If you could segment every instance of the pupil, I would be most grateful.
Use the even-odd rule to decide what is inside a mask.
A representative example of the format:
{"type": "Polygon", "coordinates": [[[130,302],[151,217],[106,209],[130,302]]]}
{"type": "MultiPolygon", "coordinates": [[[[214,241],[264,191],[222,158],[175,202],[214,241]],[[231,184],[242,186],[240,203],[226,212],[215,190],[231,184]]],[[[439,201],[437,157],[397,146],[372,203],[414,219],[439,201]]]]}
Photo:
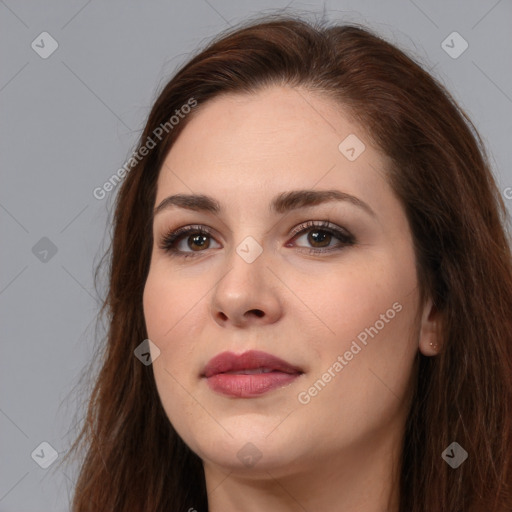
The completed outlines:
{"type": "MultiPolygon", "coordinates": [[[[199,234],[198,235],[192,236],[192,244],[193,244],[200,247],[200,248],[204,248],[205,246],[205,242],[207,241],[207,237],[205,235],[199,234]]],[[[190,248],[194,250],[194,247],[190,244],[189,243],[190,248]]],[[[207,248],[209,244],[206,244],[207,248]]]]}
{"type": "Polygon", "coordinates": [[[324,231],[313,231],[309,233],[310,239],[311,237],[310,243],[312,243],[312,245],[324,242],[327,238],[327,246],[330,241],[331,234],[328,233],[324,231]]]}

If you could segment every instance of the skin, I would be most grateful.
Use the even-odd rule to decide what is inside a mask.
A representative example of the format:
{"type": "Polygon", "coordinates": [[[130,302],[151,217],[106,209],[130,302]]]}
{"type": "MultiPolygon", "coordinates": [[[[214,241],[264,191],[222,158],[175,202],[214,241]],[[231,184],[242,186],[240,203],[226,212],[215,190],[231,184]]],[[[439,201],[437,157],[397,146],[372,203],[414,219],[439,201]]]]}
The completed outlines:
{"type": "Polygon", "coordinates": [[[363,128],[355,124],[337,103],[316,93],[285,87],[270,87],[251,95],[225,95],[200,106],[168,154],[159,176],[155,206],[172,193],[212,195],[222,205],[222,214],[194,211],[174,206],[155,215],[153,228],[154,244],[143,304],[148,336],[161,352],[153,364],[155,380],[167,416],[185,443],[203,459],[210,512],[315,510],[377,512],[398,510],[398,482],[400,450],[412,387],[413,361],[418,350],[429,356],[435,355],[438,315],[430,302],[420,305],[413,242],[404,210],[385,178],[387,158],[371,144],[363,128]],[[224,350],[240,353],[253,349],[265,351],[302,368],[304,374],[288,385],[252,399],[227,397],[211,390],[200,376],[207,361],[224,350]],[[348,201],[335,201],[279,214],[269,212],[270,201],[279,193],[297,189],[316,190],[335,189],[355,196],[372,207],[375,217],[348,201]],[[291,237],[291,230],[305,221],[327,221],[350,232],[356,239],[355,244],[320,254],[308,254],[308,248],[336,247],[339,242],[335,236],[315,245],[315,227],[291,237]],[[172,256],[159,247],[159,241],[170,231],[193,223],[211,228],[210,245],[194,244],[193,234],[185,235],[176,245],[193,257],[172,256]],[[396,302],[403,307],[367,343],[339,372],[332,370],[333,363],[348,350],[358,335],[378,321],[396,302]],[[350,134],[355,134],[367,147],[355,161],[349,161],[337,147],[350,134]],[[248,264],[235,250],[247,236],[253,237],[264,250],[254,262],[248,264]],[[299,393],[306,391],[331,368],[331,380],[306,405],[298,400],[299,393]],[[251,442],[262,457],[249,468],[236,454],[251,442]]]}

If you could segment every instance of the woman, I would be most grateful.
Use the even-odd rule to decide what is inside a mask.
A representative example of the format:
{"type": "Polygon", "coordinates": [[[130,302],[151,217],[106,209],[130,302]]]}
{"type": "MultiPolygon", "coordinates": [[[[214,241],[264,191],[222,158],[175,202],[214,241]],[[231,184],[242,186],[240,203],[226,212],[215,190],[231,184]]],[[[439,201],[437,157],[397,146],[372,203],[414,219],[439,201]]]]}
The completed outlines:
{"type": "Polygon", "coordinates": [[[265,18],[222,35],[180,69],[154,103],[131,166],[117,198],[108,296],[104,305],[110,325],[104,362],[91,397],[86,422],[74,446],[87,449],[75,491],[73,510],[160,511],[309,510],[494,512],[511,510],[512,268],[510,247],[505,229],[507,214],[475,128],[441,85],[398,49],[362,28],[353,26],[316,27],[292,17],[265,18]]]}

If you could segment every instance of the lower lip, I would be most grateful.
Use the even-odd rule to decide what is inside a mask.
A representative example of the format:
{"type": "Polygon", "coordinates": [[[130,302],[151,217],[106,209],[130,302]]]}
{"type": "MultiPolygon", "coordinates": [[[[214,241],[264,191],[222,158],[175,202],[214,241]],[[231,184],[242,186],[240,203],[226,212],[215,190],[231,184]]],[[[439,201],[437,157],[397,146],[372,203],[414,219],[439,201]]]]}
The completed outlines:
{"type": "Polygon", "coordinates": [[[293,382],[300,374],[290,374],[282,372],[268,372],[270,373],[252,374],[218,374],[211,377],[207,378],[207,383],[212,390],[218,393],[234,397],[245,398],[256,397],[275,389],[285,386],[293,382]]]}

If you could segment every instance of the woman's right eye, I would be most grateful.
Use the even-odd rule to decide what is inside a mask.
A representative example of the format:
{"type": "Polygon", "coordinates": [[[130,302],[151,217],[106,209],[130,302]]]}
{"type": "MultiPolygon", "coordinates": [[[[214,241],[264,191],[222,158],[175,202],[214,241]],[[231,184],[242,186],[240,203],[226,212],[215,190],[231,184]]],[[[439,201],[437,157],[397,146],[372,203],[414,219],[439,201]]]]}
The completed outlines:
{"type": "Polygon", "coordinates": [[[195,256],[206,249],[210,248],[210,242],[213,238],[210,231],[201,226],[186,226],[174,231],[168,233],[162,237],[159,247],[166,252],[174,256],[178,256],[186,258],[195,256]],[[195,246],[198,250],[194,249],[195,246]]]}

